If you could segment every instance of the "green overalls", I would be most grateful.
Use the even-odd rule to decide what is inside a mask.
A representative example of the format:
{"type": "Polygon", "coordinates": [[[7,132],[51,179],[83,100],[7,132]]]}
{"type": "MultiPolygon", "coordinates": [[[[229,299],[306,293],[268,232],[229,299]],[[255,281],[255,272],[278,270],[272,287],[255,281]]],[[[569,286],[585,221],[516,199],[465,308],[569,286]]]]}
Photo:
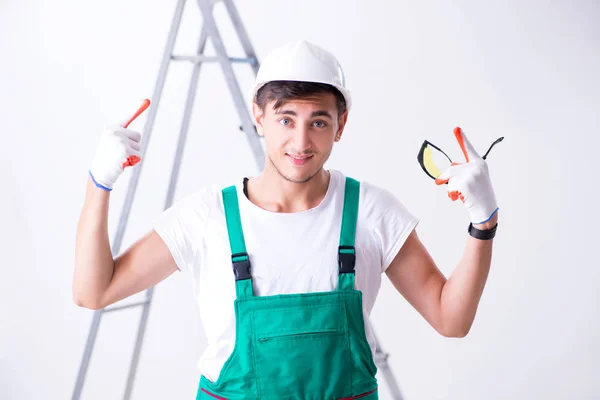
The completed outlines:
{"type": "Polygon", "coordinates": [[[355,251],[354,247],[359,199],[360,182],[346,177],[344,204],[338,258],[338,286],[336,290],[327,292],[258,296],[253,295],[251,265],[245,245],[235,185],[222,191],[234,272],[237,298],[234,302],[236,321],[236,339],[234,349],[222,368],[217,381],[213,383],[201,375],[197,400],[225,399],[230,400],[263,399],[326,400],[351,399],[372,400],[378,398],[376,374],[377,370],[365,333],[362,305],[362,293],[354,288],[355,251]]]}

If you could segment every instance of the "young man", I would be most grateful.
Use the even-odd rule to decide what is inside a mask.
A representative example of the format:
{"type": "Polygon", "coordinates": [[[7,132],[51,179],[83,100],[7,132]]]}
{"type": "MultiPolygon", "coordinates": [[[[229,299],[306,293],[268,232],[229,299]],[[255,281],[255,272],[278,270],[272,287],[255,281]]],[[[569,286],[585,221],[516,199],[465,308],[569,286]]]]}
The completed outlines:
{"type": "Polygon", "coordinates": [[[332,54],[303,40],[278,48],[263,61],[254,90],[253,112],[258,133],[266,139],[266,168],[256,177],[240,179],[227,188],[208,186],[180,200],[161,215],[154,229],[113,260],[106,228],[110,191],[128,160],[139,160],[139,133],[120,127],[105,131],[90,171],[86,198],[78,228],[73,289],[74,301],[83,308],[100,309],[159,283],[175,271],[182,270],[190,274],[209,345],[198,363],[201,371],[198,399],[274,399],[278,398],[303,399],[378,398],[374,359],[375,341],[366,322],[374,304],[383,273],[434,329],[446,337],[464,337],[471,327],[489,270],[498,209],[486,165],[460,130],[455,132],[468,162],[450,167],[435,183],[448,183],[449,195],[464,202],[472,220],[463,257],[448,280],[441,273],[414,231],[418,221],[390,192],[323,167],[336,143],[341,139],[352,101],[345,84],[342,69],[332,54]]]}

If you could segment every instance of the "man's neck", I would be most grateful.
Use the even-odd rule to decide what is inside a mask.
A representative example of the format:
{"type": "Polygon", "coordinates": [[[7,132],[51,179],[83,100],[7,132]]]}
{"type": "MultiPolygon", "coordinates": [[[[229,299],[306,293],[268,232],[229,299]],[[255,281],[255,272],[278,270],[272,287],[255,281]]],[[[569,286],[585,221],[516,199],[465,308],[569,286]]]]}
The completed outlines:
{"type": "Polygon", "coordinates": [[[305,211],[315,207],[321,203],[327,192],[329,186],[330,174],[327,170],[322,169],[308,181],[303,183],[299,183],[291,182],[282,177],[276,170],[270,168],[266,168],[258,177],[249,180],[248,185],[248,190],[249,200],[259,207],[272,212],[291,213],[305,211]]]}

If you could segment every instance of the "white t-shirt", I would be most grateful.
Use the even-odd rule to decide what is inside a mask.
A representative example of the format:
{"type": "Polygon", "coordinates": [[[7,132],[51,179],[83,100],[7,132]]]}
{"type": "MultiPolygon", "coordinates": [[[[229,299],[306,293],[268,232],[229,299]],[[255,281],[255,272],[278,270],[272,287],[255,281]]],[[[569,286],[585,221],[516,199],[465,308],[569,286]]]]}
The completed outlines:
{"type": "MultiPolygon", "coordinates": [[[[329,186],[325,196],[319,205],[306,211],[294,213],[279,213],[267,211],[251,203],[243,193],[243,178],[236,185],[242,225],[247,251],[251,260],[254,296],[263,296],[336,290],[338,280],[337,252],[339,244],[345,185],[345,176],[337,170],[330,170],[331,176],[329,186]]],[[[190,274],[208,344],[198,363],[201,372],[208,380],[216,381],[223,365],[233,350],[235,341],[235,319],[233,303],[236,297],[234,274],[232,270],[231,254],[220,187],[213,184],[183,198],[161,214],[154,228],[169,248],[179,269],[190,274]]],[[[382,275],[419,221],[389,191],[361,181],[358,218],[355,242],[356,253],[355,288],[363,293],[363,311],[368,342],[375,354],[375,339],[367,322],[380,288],[382,275]]]]}

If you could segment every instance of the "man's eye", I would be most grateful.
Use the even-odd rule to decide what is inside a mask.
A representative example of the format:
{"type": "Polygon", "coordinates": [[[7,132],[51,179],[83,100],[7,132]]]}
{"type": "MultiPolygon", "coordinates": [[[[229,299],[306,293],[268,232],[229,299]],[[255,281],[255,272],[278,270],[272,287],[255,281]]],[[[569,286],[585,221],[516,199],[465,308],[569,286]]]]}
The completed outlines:
{"type": "Polygon", "coordinates": [[[286,125],[286,126],[291,124],[291,120],[286,118],[284,118],[280,120],[280,122],[282,125],[286,125]]]}
{"type": "Polygon", "coordinates": [[[316,121],[312,124],[317,128],[324,128],[326,125],[327,124],[323,121],[316,121]]]}

